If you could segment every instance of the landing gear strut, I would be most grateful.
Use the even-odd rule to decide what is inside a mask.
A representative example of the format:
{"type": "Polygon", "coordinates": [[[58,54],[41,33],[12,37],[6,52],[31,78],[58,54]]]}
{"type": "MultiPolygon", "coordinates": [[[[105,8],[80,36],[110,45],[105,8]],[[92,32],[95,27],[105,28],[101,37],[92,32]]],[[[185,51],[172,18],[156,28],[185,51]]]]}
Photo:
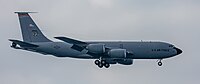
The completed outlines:
{"type": "Polygon", "coordinates": [[[162,62],[160,61],[163,59],[160,59],[158,63],[158,66],[162,66],[162,62]]]}
{"type": "Polygon", "coordinates": [[[104,65],[105,68],[109,68],[110,66],[111,65],[104,60],[95,60],[94,63],[100,68],[102,68],[104,65]]]}

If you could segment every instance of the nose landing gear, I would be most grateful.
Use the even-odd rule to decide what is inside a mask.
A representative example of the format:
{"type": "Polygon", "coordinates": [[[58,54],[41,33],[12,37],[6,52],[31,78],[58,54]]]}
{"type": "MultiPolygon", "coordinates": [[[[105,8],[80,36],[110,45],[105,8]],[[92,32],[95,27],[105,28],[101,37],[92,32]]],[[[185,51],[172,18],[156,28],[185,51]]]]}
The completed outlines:
{"type": "Polygon", "coordinates": [[[161,60],[162,60],[161,58],[158,62],[158,66],[162,66],[162,64],[161,60]]]}
{"type": "Polygon", "coordinates": [[[105,68],[109,68],[110,66],[111,65],[104,60],[95,60],[94,63],[100,68],[102,68],[104,65],[105,68]]]}

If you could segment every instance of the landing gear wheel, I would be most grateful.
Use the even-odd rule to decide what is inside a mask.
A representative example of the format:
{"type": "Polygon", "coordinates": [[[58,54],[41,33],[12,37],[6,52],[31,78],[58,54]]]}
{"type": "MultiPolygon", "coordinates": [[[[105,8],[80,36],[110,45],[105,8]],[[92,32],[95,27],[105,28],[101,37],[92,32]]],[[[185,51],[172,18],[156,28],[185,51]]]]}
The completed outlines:
{"type": "Polygon", "coordinates": [[[100,61],[99,60],[95,60],[94,64],[95,63],[97,65],[101,64],[100,63],[100,61]]]}
{"type": "Polygon", "coordinates": [[[94,62],[99,68],[106,67],[104,68],[109,68],[110,66],[110,64],[105,61],[107,60],[102,60],[101,58],[94,61],[94,62]]]}
{"type": "Polygon", "coordinates": [[[158,63],[159,66],[162,66],[162,62],[160,60],[158,63]]]}
{"type": "Polygon", "coordinates": [[[106,63],[106,61],[105,60],[101,60],[101,64],[105,65],[106,63]]]}
{"type": "Polygon", "coordinates": [[[100,62],[98,65],[99,68],[102,68],[103,66],[102,62],[101,64],[100,62]]]}
{"type": "Polygon", "coordinates": [[[110,66],[109,62],[108,64],[107,62],[104,66],[106,67],[104,68],[109,68],[110,66]]]}
{"type": "Polygon", "coordinates": [[[11,47],[16,48],[17,44],[13,42],[11,45],[11,47]]]}

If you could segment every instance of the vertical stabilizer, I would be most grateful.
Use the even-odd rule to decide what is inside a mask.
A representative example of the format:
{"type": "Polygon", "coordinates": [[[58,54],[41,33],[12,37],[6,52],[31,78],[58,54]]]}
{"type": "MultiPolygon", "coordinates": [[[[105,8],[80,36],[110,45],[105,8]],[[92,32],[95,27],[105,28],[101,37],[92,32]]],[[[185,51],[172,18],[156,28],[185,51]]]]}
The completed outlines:
{"type": "Polygon", "coordinates": [[[51,40],[50,40],[44,36],[40,29],[38,27],[29,15],[29,13],[35,13],[33,12],[14,12],[18,14],[20,24],[22,33],[23,41],[26,42],[51,42],[51,40]]]}

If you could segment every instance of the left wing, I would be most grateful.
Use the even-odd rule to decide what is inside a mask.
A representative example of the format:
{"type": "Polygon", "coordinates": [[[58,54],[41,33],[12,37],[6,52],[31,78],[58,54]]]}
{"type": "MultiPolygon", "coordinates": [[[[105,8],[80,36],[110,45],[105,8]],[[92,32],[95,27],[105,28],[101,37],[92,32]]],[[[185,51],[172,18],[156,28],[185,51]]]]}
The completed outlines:
{"type": "MultiPolygon", "coordinates": [[[[74,45],[71,47],[73,49],[81,52],[83,50],[88,48],[86,47],[91,45],[90,44],[85,42],[73,39],[65,37],[53,37],[55,38],[63,41],[74,45]]],[[[106,46],[105,47],[105,51],[107,52],[111,50],[111,48],[106,46]]],[[[100,55],[98,54],[93,53],[95,52],[90,52],[90,51],[86,54],[95,55],[100,55]]],[[[134,54],[128,51],[126,51],[126,54],[128,55],[132,55],[134,54]]],[[[104,54],[103,53],[103,55],[104,55],[104,54]]]]}

